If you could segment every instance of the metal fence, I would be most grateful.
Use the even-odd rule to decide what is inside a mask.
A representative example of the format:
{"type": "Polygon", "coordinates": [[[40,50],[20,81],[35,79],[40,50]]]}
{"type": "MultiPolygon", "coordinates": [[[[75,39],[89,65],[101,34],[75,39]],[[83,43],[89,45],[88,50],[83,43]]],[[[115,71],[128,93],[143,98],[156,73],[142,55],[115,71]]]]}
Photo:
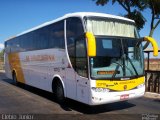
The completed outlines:
{"type": "Polygon", "coordinates": [[[145,78],[146,78],[145,82],[146,86],[146,91],[151,92],[160,93],[160,71],[146,71],[145,74],[145,78]]]}

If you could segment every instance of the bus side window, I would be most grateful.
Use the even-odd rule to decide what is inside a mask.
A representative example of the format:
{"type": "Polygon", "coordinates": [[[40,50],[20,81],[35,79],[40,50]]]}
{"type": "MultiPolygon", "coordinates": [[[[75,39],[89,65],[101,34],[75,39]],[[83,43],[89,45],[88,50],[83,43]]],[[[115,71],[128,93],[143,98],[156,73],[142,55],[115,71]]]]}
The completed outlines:
{"type": "Polygon", "coordinates": [[[60,21],[60,22],[55,23],[50,26],[50,30],[48,31],[50,31],[49,36],[50,36],[49,43],[50,48],[59,48],[64,49],[65,48],[64,39],[64,21],[60,21]]]}

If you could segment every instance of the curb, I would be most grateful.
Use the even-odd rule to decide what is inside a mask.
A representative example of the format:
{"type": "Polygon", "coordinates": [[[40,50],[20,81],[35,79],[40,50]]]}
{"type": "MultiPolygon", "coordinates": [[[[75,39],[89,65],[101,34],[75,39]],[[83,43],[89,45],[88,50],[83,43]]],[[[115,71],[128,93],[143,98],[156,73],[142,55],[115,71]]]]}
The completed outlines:
{"type": "Polygon", "coordinates": [[[145,92],[144,97],[148,98],[159,99],[160,99],[160,94],[151,92],[145,92]]]}

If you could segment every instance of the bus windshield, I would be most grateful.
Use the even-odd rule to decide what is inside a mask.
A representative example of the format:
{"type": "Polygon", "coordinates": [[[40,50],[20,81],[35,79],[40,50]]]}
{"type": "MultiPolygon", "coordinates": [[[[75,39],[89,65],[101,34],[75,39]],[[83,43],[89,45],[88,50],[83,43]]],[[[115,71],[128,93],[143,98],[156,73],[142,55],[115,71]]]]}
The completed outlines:
{"type": "Polygon", "coordinates": [[[114,79],[127,78],[136,77],[144,75],[144,64],[143,60],[144,60],[143,56],[143,52],[141,44],[137,30],[134,24],[134,22],[130,21],[126,21],[118,19],[101,17],[87,17],[86,22],[86,30],[94,34],[96,38],[96,56],[94,57],[90,57],[91,74],[91,78],[96,79],[114,79]]]}
{"type": "Polygon", "coordinates": [[[143,56],[143,52],[140,39],[134,38],[130,38],[114,37],[96,36],[96,56],[94,57],[90,57],[91,74],[91,78],[98,79],[110,79],[123,78],[127,78],[136,77],[144,75],[144,67],[143,56]]]}

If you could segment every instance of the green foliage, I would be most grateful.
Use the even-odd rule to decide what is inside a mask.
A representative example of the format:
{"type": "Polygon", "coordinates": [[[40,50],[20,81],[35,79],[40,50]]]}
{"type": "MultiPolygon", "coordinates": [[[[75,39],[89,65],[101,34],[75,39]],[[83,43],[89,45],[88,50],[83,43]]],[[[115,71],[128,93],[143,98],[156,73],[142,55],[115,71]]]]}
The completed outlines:
{"type": "MultiPolygon", "coordinates": [[[[151,11],[152,19],[151,17],[150,28],[149,36],[151,36],[152,37],[155,30],[158,26],[160,23],[160,1],[158,0],[141,0],[141,1],[145,6],[145,7],[150,9],[151,11]]],[[[149,43],[148,41],[144,46],[143,48],[146,49],[148,47],[149,43]]]]}
{"type": "Polygon", "coordinates": [[[124,17],[126,17],[135,21],[137,29],[139,30],[142,29],[146,21],[146,20],[143,16],[140,11],[135,10],[129,14],[124,15],[124,17]]]}
{"type": "Polygon", "coordinates": [[[141,0],[141,5],[142,3],[145,7],[146,8],[150,8],[153,15],[154,13],[155,15],[158,16],[160,15],[160,1],[158,0],[141,0]]]}
{"type": "MultiPolygon", "coordinates": [[[[96,3],[98,5],[102,5],[103,6],[109,2],[109,0],[97,0],[96,3]]],[[[94,1],[96,0],[92,0],[94,1]]]]}
{"type": "Polygon", "coordinates": [[[0,51],[0,61],[4,61],[4,49],[0,51]]]}

